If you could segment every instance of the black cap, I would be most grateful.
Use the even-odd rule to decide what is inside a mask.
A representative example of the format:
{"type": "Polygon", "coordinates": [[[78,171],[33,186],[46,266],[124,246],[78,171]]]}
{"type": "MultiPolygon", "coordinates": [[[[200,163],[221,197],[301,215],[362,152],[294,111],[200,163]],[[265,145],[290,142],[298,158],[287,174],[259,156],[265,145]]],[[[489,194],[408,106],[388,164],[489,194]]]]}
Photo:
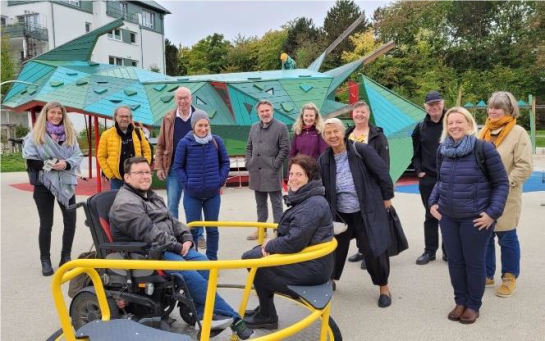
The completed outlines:
{"type": "Polygon", "coordinates": [[[436,91],[431,91],[427,93],[425,99],[425,103],[428,104],[432,102],[440,101],[443,100],[443,99],[440,93],[436,91]]]}

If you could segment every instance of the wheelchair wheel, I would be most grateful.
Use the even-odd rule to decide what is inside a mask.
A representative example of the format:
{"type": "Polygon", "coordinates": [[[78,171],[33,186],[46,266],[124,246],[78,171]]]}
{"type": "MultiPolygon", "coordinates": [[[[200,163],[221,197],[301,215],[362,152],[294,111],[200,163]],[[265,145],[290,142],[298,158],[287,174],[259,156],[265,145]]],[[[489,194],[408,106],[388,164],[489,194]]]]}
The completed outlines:
{"type": "Polygon", "coordinates": [[[342,335],[340,329],[334,320],[330,316],[329,321],[329,327],[330,331],[329,336],[330,336],[329,340],[332,341],[342,341],[342,335]]]}
{"type": "MultiPolygon", "coordinates": [[[[102,316],[97,297],[93,292],[84,291],[79,293],[74,297],[70,306],[70,315],[74,328],[77,330],[84,325],[94,320],[100,319],[102,316]]],[[[107,297],[107,301],[109,306],[111,319],[120,318],[119,310],[115,302],[111,297],[107,297]]]]}
{"type": "Polygon", "coordinates": [[[197,322],[197,317],[193,312],[190,307],[186,306],[188,305],[183,304],[179,304],[180,315],[184,321],[186,323],[190,326],[194,326],[197,322]]]}

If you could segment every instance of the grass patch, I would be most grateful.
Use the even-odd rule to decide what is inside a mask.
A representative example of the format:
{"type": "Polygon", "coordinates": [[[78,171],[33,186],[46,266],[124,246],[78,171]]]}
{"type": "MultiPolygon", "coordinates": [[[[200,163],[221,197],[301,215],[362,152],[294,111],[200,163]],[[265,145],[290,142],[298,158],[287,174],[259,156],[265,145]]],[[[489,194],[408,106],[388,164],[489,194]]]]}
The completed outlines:
{"type": "Polygon", "coordinates": [[[1,166],[1,172],[21,172],[26,170],[26,164],[25,159],[23,159],[21,153],[14,153],[10,154],[0,154],[1,166]]]}

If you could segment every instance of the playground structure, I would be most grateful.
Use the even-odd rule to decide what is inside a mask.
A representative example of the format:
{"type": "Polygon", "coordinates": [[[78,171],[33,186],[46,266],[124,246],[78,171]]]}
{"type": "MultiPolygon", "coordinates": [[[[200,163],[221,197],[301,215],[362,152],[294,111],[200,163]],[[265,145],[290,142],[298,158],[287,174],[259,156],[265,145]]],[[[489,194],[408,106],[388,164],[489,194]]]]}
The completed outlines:
{"type": "MultiPolygon", "coordinates": [[[[96,42],[103,35],[123,25],[123,18],[114,21],[28,61],[18,76],[18,82],[12,86],[2,101],[3,108],[19,112],[29,111],[33,122],[42,105],[55,99],[67,107],[67,111],[86,115],[89,128],[88,138],[94,131],[95,149],[99,141],[98,118],[112,119],[114,108],[120,105],[131,106],[134,120],[148,126],[158,125],[166,112],[175,106],[174,91],[181,86],[189,88],[193,95],[193,105],[209,113],[214,133],[222,137],[231,156],[243,155],[247,136],[251,125],[259,120],[254,106],[261,98],[273,102],[275,118],[291,126],[297,117],[302,106],[308,102],[314,102],[326,117],[340,116],[350,111],[352,106],[335,101],[336,90],[360,67],[371,62],[393,48],[393,43],[387,43],[368,55],[335,69],[324,72],[319,71],[325,56],[347,37],[362,20],[363,15],[334,42],[306,69],[279,70],[225,74],[173,77],[137,68],[95,63],[90,60],[96,42]]],[[[362,75],[357,93],[369,102],[373,122],[383,128],[390,143],[392,160],[391,173],[393,180],[398,179],[410,162],[411,150],[408,139],[414,126],[425,114],[422,109],[362,75]]],[[[101,192],[100,168],[96,162],[97,192],[101,192]]],[[[91,166],[93,146],[89,145],[88,159],[91,166]]],[[[89,167],[89,178],[93,178],[93,169],[89,167]]],[[[358,99],[352,92],[351,103],[358,99]]]]}
{"type": "MultiPolygon", "coordinates": [[[[261,267],[276,266],[298,263],[322,257],[333,252],[337,245],[336,239],[329,242],[310,246],[298,253],[289,255],[272,255],[261,259],[181,262],[150,260],[77,259],[64,264],[53,276],[52,291],[61,327],[50,339],[55,340],[63,339],[69,341],[85,338],[128,340],[154,338],[164,340],[192,340],[191,336],[178,334],[145,326],[129,319],[110,319],[113,315],[111,309],[117,309],[116,303],[112,303],[112,294],[105,291],[102,279],[96,269],[145,270],[210,270],[207,291],[207,297],[199,340],[209,340],[215,295],[218,287],[219,272],[223,269],[249,269],[238,312],[243,317],[246,310],[257,269],[261,267]],[[87,291],[95,294],[99,310],[88,323],[74,331],[65,303],[61,285],[82,274],[87,274],[92,280],[93,290],[87,291]]],[[[284,339],[308,327],[315,321],[321,321],[319,332],[319,340],[343,340],[340,331],[330,315],[332,292],[331,282],[315,286],[288,286],[295,296],[286,297],[303,305],[310,311],[309,315],[288,327],[254,339],[259,340],[275,340],[284,339]]],[[[276,228],[276,224],[240,222],[192,222],[189,226],[250,227],[259,229],[258,243],[263,243],[265,228],[276,228]]],[[[105,247],[128,247],[126,243],[97,245],[97,249],[105,247]]],[[[283,319],[288,319],[291,313],[283,314],[283,319]]],[[[86,203],[90,204],[91,197],[86,203]]]]}

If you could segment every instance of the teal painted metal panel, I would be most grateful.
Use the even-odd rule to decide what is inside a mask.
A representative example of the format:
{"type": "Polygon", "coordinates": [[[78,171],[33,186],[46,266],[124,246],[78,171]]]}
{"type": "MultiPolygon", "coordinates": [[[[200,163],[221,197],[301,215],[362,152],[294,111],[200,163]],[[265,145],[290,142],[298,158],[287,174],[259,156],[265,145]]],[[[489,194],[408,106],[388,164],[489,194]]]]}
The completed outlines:
{"type": "Polygon", "coordinates": [[[208,113],[210,116],[214,111],[215,113],[211,120],[211,125],[234,125],[235,121],[234,117],[229,110],[227,106],[215,89],[208,83],[205,83],[200,89],[193,93],[192,97],[194,105],[208,113]],[[202,97],[207,101],[202,103],[198,103],[197,99],[202,97]]]}
{"type": "Polygon", "coordinates": [[[93,75],[89,84],[89,89],[85,103],[85,110],[93,111],[92,109],[88,109],[88,107],[93,105],[94,102],[97,102],[112,95],[113,94],[123,90],[128,87],[134,87],[134,85],[138,83],[133,80],[130,80],[98,75],[93,75]],[[107,92],[100,92],[98,93],[94,91],[101,89],[107,89],[107,92]]]}
{"type": "Polygon", "coordinates": [[[50,82],[44,84],[44,87],[40,91],[41,94],[45,94],[52,91],[57,91],[59,88],[52,86],[51,82],[62,82],[65,86],[73,83],[77,83],[81,79],[85,79],[89,77],[89,75],[83,72],[79,72],[66,68],[62,67],[58,67],[55,71],[50,78],[50,82]],[[76,73],[73,75],[68,75],[71,73],[76,73]]]}
{"type": "Polygon", "coordinates": [[[77,85],[76,83],[72,83],[55,90],[55,91],[44,92],[40,92],[36,98],[36,100],[46,102],[53,101],[57,101],[65,106],[70,108],[79,109],[83,108],[87,94],[88,88],[88,84],[84,85],[77,85]]]}
{"type": "Polygon", "coordinates": [[[134,70],[137,77],[140,82],[161,82],[167,80],[175,81],[177,79],[172,77],[156,73],[146,70],[134,67],[133,66],[133,70],[134,70]]]}
{"type": "Polygon", "coordinates": [[[307,67],[307,69],[316,72],[318,72],[326,56],[326,54],[324,51],[320,56],[307,67]]]}
{"type": "MultiPolygon", "coordinates": [[[[39,83],[40,86],[45,83],[49,78],[54,71],[54,67],[35,62],[28,62],[25,66],[19,75],[17,79],[23,81],[31,83],[39,83]]],[[[27,85],[20,83],[15,83],[3,99],[3,102],[7,102],[11,100],[13,96],[26,89],[27,85]]]]}
{"type": "Polygon", "coordinates": [[[158,91],[154,89],[158,84],[143,84],[147,98],[148,98],[150,109],[151,107],[153,118],[154,124],[160,123],[160,121],[166,113],[176,107],[175,101],[171,101],[166,103],[161,100],[161,97],[168,95],[172,95],[175,90],[180,86],[184,86],[188,88],[193,94],[199,89],[206,83],[200,82],[198,83],[186,83],[168,84],[164,87],[162,91],[158,91]]]}
{"type": "Polygon", "coordinates": [[[295,115],[297,115],[302,107],[309,102],[314,103],[319,109],[322,105],[324,99],[326,96],[332,79],[308,79],[304,80],[304,84],[313,88],[308,91],[304,91],[301,87],[301,80],[281,80],[280,83],[295,105],[297,109],[295,115]]]}
{"type": "Polygon", "coordinates": [[[329,88],[328,93],[332,93],[355,71],[363,64],[363,60],[360,59],[337,68],[323,73],[334,78],[329,88]]]}

